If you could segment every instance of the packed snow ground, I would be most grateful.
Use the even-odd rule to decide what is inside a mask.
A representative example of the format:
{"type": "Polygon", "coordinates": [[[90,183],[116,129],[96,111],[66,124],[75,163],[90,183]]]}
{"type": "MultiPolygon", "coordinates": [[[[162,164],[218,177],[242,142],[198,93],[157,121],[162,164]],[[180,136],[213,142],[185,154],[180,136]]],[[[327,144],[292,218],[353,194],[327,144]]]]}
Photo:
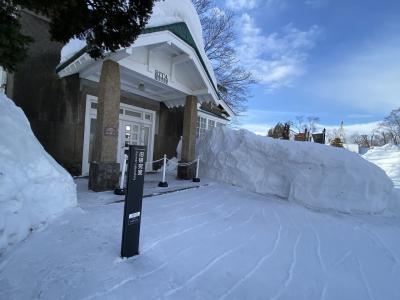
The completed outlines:
{"type": "Polygon", "coordinates": [[[381,216],[356,216],[315,212],[294,203],[248,192],[236,187],[215,183],[204,187],[144,199],[141,238],[141,255],[130,259],[119,259],[123,203],[109,204],[121,198],[109,192],[95,194],[86,190],[87,180],[79,179],[78,184],[78,195],[79,207],[71,210],[44,229],[31,235],[28,239],[12,248],[0,258],[0,299],[170,299],[387,299],[400,299],[400,219],[381,216]]]}
{"type": "Polygon", "coordinates": [[[60,214],[66,209],[76,205],[76,188],[72,178],[44,149],[32,132],[29,122],[22,110],[17,106],[0,91],[0,214],[0,254],[9,246],[18,242],[27,237],[30,232],[39,228],[50,219],[60,214]]]}
{"type": "Polygon", "coordinates": [[[364,158],[382,168],[393,181],[395,186],[400,189],[400,146],[388,144],[381,147],[376,147],[370,150],[365,154],[364,153],[364,158]]]}

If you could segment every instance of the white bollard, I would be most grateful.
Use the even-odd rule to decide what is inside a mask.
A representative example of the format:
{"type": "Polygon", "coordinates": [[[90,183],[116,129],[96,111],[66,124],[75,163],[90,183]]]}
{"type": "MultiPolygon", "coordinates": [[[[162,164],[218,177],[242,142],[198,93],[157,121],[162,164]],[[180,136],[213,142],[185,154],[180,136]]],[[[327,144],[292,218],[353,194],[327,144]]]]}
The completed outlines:
{"type": "Polygon", "coordinates": [[[126,162],[128,158],[128,157],[125,153],[124,158],[122,170],[120,185],[120,188],[123,189],[124,187],[124,181],[126,169],[126,162]]]}
{"type": "Polygon", "coordinates": [[[124,182],[125,175],[126,169],[126,164],[128,157],[125,153],[124,158],[124,160],[122,166],[122,172],[119,187],[114,190],[114,193],[117,195],[125,195],[124,182]]]}
{"type": "Polygon", "coordinates": [[[164,154],[163,163],[163,175],[162,180],[163,181],[159,182],[158,186],[161,187],[168,187],[168,183],[166,181],[166,170],[167,156],[168,155],[164,154]]]}
{"type": "Polygon", "coordinates": [[[194,179],[193,177],[193,182],[200,182],[199,173],[199,167],[200,157],[197,158],[196,167],[196,174],[194,179]]]}

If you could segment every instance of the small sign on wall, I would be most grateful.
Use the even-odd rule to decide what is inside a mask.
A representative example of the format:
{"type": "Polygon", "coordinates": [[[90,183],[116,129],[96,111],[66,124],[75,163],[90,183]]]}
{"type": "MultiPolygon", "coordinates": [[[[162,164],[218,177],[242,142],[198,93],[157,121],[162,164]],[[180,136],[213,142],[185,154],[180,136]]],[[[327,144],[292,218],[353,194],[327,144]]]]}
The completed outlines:
{"type": "Polygon", "coordinates": [[[104,130],[104,135],[107,136],[116,136],[116,128],[110,127],[105,127],[104,130]]]}
{"type": "Polygon", "coordinates": [[[157,70],[155,70],[155,80],[156,80],[165,84],[168,84],[168,75],[164,73],[157,70]]]}

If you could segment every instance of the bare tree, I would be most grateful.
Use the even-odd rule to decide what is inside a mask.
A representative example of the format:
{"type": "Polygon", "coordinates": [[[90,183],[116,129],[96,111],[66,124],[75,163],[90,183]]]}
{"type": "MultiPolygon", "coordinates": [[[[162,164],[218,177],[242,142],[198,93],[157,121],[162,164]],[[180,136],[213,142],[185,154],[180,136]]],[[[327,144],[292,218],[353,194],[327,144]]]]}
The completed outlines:
{"type": "Polygon", "coordinates": [[[291,122],[282,123],[278,122],[274,127],[270,128],[267,134],[268,137],[271,137],[277,139],[282,139],[289,140],[290,138],[290,130],[291,122]]]}
{"type": "Polygon", "coordinates": [[[206,53],[213,65],[215,74],[218,81],[218,87],[219,93],[223,100],[227,102],[236,113],[244,112],[246,108],[246,103],[249,96],[249,88],[255,81],[251,73],[241,66],[233,44],[236,39],[234,31],[234,21],[235,15],[232,11],[226,10],[222,11],[214,6],[214,0],[192,0],[198,12],[203,29],[203,34],[206,53]]]}
{"type": "Polygon", "coordinates": [[[400,107],[399,109],[393,110],[384,120],[380,125],[380,127],[384,129],[387,133],[390,138],[391,142],[397,145],[398,144],[400,143],[400,107]]]}
{"type": "Polygon", "coordinates": [[[315,133],[316,129],[317,129],[317,125],[320,121],[320,118],[315,116],[311,116],[305,117],[302,115],[298,115],[300,116],[295,116],[295,120],[296,121],[292,122],[293,126],[298,132],[299,133],[303,132],[306,130],[310,133],[315,133]]]}
{"type": "Polygon", "coordinates": [[[361,135],[357,133],[351,135],[350,140],[353,143],[357,144],[361,147],[365,148],[369,148],[377,146],[382,146],[388,143],[389,141],[387,133],[388,132],[382,131],[378,128],[373,129],[370,134],[363,134],[361,135]]]}
{"type": "Polygon", "coordinates": [[[293,126],[298,132],[299,133],[303,132],[306,127],[305,126],[304,120],[304,116],[300,115],[299,116],[295,116],[295,120],[296,121],[292,122],[293,126]]]}
{"type": "Polygon", "coordinates": [[[310,133],[315,133],[317,125],[320,121],[320,118],[315,116],[308,116],[307,119],[307,128],[310,133]]]}
{"type": "Polygon", "coordinates": [[[339,131],[336,129],[331,129],[326,131],[326,136],[327,140],[329,143],[336,138],[340,137],[339,136],[339,131]]]}

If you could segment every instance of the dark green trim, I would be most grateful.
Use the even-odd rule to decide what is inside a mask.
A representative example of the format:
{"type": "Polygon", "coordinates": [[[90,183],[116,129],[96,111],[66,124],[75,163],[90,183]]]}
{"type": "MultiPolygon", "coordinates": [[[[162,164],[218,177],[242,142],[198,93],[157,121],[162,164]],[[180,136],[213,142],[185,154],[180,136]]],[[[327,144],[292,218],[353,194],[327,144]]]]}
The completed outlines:
{"type": "MultiPolygon", "coordinates": [[[[215,86],[211,76],[207,67],[194,40],[187,26],[184,22],[177,23],[155,27],[146,28],[142,30],[142,34],[152,33],[156,32],[165,31],[169,31],[177,36],[194,49],[208,77],[218,97],[219,95],[217,87],[215,86]]],[[[80,50],[67,60],[61,64],[56,67],[56,72],[59,72],[70,64],[86,52],[87,46],[86,46],[80,50]]]]}
{"type": "Polygon", "coordinates": [[[85,53],[86,53],[87,46],[85,46],[64,62],[60,64],[56,67],[56,73],[60,72],[62,70],[69,65],[74,61],[79,58],[79,57],[85,53]]]}
{"type": "Polygon", "coordinates": [[[181,39],[187,44],[192,47],[195,51],[208,77],[218,97],[219,95],[217,87],[215,86],[211,76],[207,67],[197,46],[185,22],[180,22],[172,24],[155,27],[145,28],[142,32],[143,34],[156,32],[163,31],[169,31],[171,32],[181,39]]]}

